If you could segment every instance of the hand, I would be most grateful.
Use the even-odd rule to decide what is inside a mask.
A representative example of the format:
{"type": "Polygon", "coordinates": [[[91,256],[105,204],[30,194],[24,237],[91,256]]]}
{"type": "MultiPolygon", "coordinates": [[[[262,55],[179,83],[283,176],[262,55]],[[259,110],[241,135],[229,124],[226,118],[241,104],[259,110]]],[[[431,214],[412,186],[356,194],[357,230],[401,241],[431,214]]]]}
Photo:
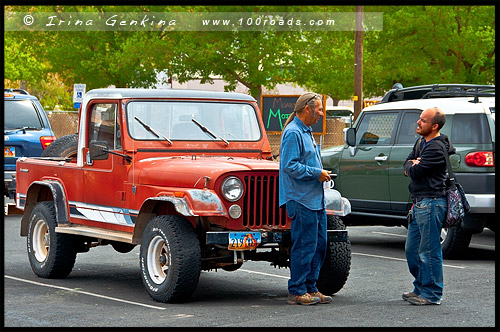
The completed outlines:
{"type": "Polygon", "coordinates": [[[418,158],[414,160],[409,160],[412,162],[412,166],[418,165],[420,162],[421,158],[419,156],[418,158]]]}
{"type": "Polygon", "coordinates": [[[322,169],[321,174],[319,178],[320,183],[321,182],[330,181],[331,179],[330,175],[328,175],[332,172],[330,171],[322,169]]]}

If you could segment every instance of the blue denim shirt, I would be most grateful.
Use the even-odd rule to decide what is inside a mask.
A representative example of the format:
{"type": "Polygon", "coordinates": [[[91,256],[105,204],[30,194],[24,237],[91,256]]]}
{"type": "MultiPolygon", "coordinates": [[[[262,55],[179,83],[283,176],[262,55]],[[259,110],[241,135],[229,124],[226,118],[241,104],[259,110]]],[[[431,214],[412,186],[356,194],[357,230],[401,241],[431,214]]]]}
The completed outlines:
{"type": "Polygon", "coordinates": [[[280,155],[279,196],[279,205],[281,206],[292,200],[302,204],[312,210],[320,210],[326,207],[323,186],[319,179],[323,168],[322,165],[319,145],[317,145],[312,135],[312,128],[305,125],[303,121],[296,117],[287,125],[282,135],[280,150],[280,155]]]}

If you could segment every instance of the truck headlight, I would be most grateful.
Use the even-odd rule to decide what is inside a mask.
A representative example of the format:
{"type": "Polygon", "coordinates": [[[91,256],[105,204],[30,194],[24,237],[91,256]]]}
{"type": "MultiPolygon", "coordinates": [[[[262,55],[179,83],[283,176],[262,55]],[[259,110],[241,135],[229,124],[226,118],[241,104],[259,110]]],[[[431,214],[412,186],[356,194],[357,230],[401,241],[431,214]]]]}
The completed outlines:
{"type": "Polygon", "coordinates": [[[231,202],[234,202],[238,200],[242,197],[243,193],[243,184],[239,178],[232,176],[224,180],[222,184],[221,189],[222,193],[227,200],[231,202]]]}

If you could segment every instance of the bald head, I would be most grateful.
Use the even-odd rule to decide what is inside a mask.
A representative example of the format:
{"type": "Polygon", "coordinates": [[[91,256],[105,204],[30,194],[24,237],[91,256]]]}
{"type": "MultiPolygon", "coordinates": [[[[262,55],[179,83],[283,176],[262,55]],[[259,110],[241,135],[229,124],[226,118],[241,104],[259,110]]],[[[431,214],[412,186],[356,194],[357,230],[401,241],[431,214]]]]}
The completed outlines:
{"type": "Polygon", "coordinates": [[[417,122],[417,128],[416,132],[420,135],[427,139],[427,138],[431,139],[439,135],[439,131],[444,125],[446,121],[445,115],[440,109],[436,107],[432,107],[427,109],[422,112],[418,121],[417,122]]]}

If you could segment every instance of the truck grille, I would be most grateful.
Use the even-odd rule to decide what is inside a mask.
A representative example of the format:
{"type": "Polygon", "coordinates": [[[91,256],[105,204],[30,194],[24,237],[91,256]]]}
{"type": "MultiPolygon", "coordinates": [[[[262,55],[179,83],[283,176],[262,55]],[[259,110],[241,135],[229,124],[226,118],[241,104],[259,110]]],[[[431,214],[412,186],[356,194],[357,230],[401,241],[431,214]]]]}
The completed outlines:
{"type": "Polygon", "coordinates": [[[256,175],[252,174],[243,176],[244,183],[246,188],[245,194],[243,198],[243,225],[252,228],[283,228],[287,226],[287,217],[285,208],[279,208],[279,179],[278,175],[268,174],[256,175]]]}

